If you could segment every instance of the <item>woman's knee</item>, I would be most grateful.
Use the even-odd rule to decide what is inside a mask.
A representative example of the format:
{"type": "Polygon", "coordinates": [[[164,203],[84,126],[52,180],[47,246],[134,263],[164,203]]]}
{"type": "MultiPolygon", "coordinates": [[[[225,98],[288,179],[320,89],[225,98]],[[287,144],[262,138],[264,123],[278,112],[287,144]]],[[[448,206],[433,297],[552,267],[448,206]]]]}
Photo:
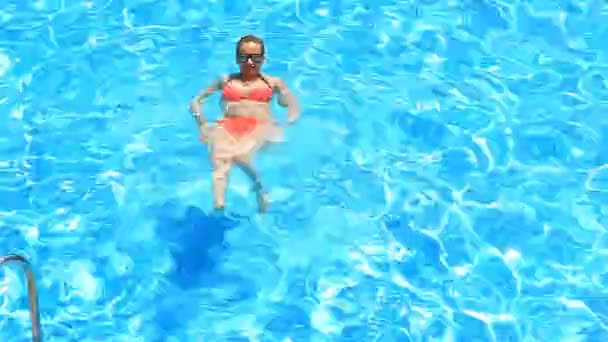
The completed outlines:
{"type": "Polygon", "coordinates": [[[212,178],[214,182],[225,182],[227,178],[227,172],[214,171],[212,174],[212,178]]]}
{"type": "Polygon", "coordinates": [[[231,165],[230,161],[226,160],[222,160],[214,159],[214,167],[212,173],[213,180],[220,181],[226,180],[228,173],[230,169],[231,165]]]}
{"type": "Polygon", "coordinates": [[[250,166],[251,162],[251,156],[249,155],[242,155],[234,158],[234,162],[239,166],[250,166]]]}

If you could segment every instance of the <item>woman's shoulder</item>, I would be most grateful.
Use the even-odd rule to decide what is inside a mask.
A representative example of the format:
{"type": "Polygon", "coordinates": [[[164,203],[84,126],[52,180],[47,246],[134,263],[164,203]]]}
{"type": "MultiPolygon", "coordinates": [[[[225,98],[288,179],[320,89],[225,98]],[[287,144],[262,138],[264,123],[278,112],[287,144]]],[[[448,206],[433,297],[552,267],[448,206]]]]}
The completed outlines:
{"type": "Polygon", "coordinates": [[[278,77],[272,75],[264,74],[263,73],[263,78],[273,87],[279,87],[279,86],[283,81],[278,77]]]}
{"type": "Polygon", "coordinates": [[[227,80],[225,81],[239,79],[239,73],[231,73],[223,76],[223,79],[227,80]]]}
{"type": "Polygon", "coordinates": [[[225,75],[221,75],[216,78],[215,81],[217,85],[220,89],[224,87],[227,83],[233,80],[238,78],[238,75],[236,74],[223,74],[225,75]]]}

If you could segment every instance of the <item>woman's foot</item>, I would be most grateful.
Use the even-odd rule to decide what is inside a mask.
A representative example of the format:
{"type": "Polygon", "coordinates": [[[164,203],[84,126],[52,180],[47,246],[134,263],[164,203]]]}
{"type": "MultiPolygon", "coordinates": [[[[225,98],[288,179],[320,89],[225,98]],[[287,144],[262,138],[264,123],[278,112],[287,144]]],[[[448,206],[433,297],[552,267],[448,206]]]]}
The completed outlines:
{"type": "Polygon", "coordinates": [[[263,213],[266,212],[269,206],[268,198],[266,193],[260,190],[260,191],[257,192],[257,196],[258,208],[259,213],[263,213]]]}
{"type": "Polygon", "coordinates": [[[216,214],[222,215],[224,212],[225,207],[223,203],[222,204],[218,203],[214,203],[213,208],[213,213],[216,214]]]}
{"type": "Polygon", "coordinates": [[[258,183],[254,185],[253,189],[255,192],[258,205],[258,211],[261,213],[265,213],[268,208],[269,204],[266,192],[263,189],[262,184],[258,183]]]}

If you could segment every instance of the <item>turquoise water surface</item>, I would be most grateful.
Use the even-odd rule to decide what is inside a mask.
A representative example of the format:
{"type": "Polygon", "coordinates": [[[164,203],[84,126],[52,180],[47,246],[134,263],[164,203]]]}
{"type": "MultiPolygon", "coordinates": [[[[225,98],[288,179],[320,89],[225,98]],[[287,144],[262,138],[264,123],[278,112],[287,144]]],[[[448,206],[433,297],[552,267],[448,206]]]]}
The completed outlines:
{"type": "MultiPolygon", "coordinates": [[[[38,279],[43,328],[47,341],[608,341],[608,69],[608,5],[607,1],[371,0],[362,1],[42,0],[2,0],[0,14],[0,254],[21,253],[33,262],[38,279]],[[210,163],[187,107],[191,98],[216,77],[234,71],[234,44],[241,35],[258,34],[267,41],[267,73],[282,77],[295,91],[304,109],[302,121],[288,130],[288,143],[275,146],[259,156],[257,164],[271,192],[271,211],[258,216],[248,180],[236,169],[232,174],[227,217],[211,216],[210,163]]],[[[0,341],[28,341],[30,328],[23,277],[16,268],[6,268],[0,276],[0,341]]],[[[213,119],[220,115],[217,96],[206,101],[206,114],[213,119]]],[[[284,122],[286,113],[277,106],[277,117],[284,122]]]]}

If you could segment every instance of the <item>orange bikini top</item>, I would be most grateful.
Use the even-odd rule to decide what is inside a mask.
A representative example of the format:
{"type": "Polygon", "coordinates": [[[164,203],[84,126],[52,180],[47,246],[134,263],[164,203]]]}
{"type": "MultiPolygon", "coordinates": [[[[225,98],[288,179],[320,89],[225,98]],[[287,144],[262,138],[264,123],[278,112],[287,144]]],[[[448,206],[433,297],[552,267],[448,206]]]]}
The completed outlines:
{"type": "Polygon", "coordinates": [[[245,99],[258,102],[268,102],[272,99],[273,93],[273,89],[265,78],[261,76],[262,80],[269,86],[266,88],[257,88],[253,89],[246,95],[244,94],[236,88],[228,85],[229,81],[226,84],[222,89],[222,94],[224,99],[228,101],[237,101],[245,99]]]}

